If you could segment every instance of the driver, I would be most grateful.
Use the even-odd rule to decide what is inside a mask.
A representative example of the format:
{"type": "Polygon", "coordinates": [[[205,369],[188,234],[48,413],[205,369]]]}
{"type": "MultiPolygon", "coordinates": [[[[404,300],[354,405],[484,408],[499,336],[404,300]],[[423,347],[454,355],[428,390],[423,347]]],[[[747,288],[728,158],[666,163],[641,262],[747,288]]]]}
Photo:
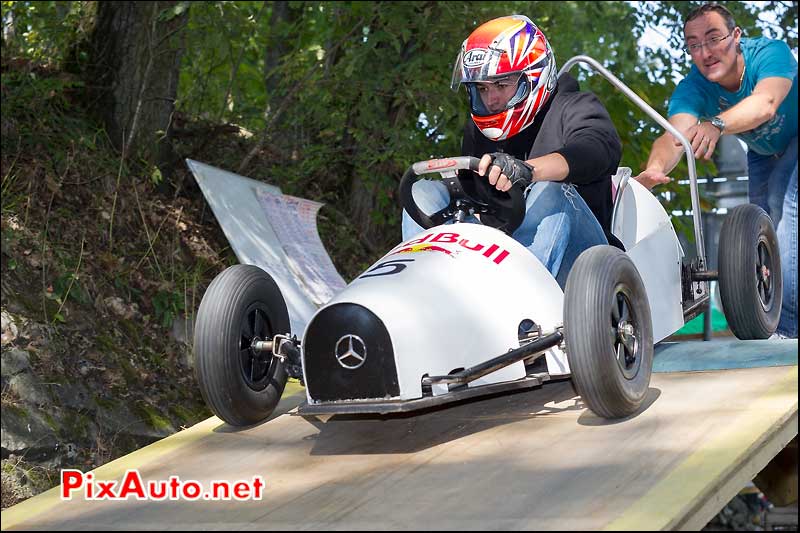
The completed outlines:
{"type": "MultiPolygon", "coordinates": [[[[492,20],[478,27],[464,42],[454,68],[452,88],[466,87],[471,119],[466,121],[461,154],[480,158],[479,175],[500,191],[508,191],[512,186],[522,188],[526,194],[526,216],[511,236],[530,250],[552,274],[563,290],[570,268],[581,252],[595,245],[608,243],[612,210],[611,175],[615,173],[621,156],[621,142],[607,111],[593,94],[579,91],[578,82],[567,73],[557,78],[556,61],[545,35],[529,18],[517,14],[492,20]]],[[[442,181],[422,180],[414,184],[414,199],[422,211],[433,214],[448,205],[450,197],[442,181]]],[[[402,228],[405,241],[423,229],[404,211],[402,228]]]]}

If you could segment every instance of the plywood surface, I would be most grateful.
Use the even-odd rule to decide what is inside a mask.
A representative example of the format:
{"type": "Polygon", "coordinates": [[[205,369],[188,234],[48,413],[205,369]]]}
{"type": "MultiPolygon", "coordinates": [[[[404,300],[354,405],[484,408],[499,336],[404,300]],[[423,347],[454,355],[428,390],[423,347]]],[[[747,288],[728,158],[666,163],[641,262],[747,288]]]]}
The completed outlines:
{"type": "Polygon", "coordinates": [[[641,527],[642,521],[660,527],[715,483],[718,472],[702,470],[716,457],[730,463],[782,427],[797,425],[797,366],[654,374],[647,407],[635,417],[617,422],[604,421],[586,410],[569,381],[549,383],[537,389],[459,404],[414,415],[382,417],[339,417],[310,421],[287,413],[252,429],[234,432],[214,418],[173,437],[173,444],[148,453],[146,449],[97,471],[97,479],[119,479],[125,468],[138,468],[144,478],[165,480],[174,475],[199,481],[248,479],[259,473],[267,483],[264,500],[243,502],[135,501],[115,502],[61,501],[53,490],[3,513],[3,528],[80,529],[477,529],[601,529],[607,527],[641,527]],[[658,491],[676,497],[663,505],[658,491]],[[689,478],[675,480],[676,472],[689,478]]]}

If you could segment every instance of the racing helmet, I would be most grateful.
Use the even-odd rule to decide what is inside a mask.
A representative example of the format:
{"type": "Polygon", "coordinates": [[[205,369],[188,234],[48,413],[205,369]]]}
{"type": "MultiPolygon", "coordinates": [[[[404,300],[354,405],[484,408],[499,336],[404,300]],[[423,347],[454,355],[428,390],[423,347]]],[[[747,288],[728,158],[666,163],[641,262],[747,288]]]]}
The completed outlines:
{"type": "Polygon", "coordinates": [[[536,114],[545,104],[556,86],[557,72],[555,57],[543,32],[527,17],[520,15],[512,15],[491,20],[478,27],[463,43],[454,67],[451,88],[456,91],[462,83],[466,86],[472,119],[484,136],[493,141],[500,141],[514,136],[531,124],[536,114]],[[503,99],[497,102],[498,91],[503,99]],[[508,99],[503,105],[506,95],[508,99]]]}

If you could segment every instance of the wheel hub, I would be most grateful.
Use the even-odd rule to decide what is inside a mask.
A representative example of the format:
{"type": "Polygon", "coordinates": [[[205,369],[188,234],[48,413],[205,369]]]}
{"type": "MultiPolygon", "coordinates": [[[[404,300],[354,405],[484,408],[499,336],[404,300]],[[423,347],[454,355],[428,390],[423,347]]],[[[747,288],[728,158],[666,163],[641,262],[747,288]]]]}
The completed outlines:
{"type": "Polygon", "coordinates": [[[628,296],[624,291],[618,290],[615,296],[615,301],[612,307],[612,320],[615,356],[621,372],[626,379],[634,379],[638,373],[640,362],[638,355],[639,349],[639,342],[635,316],[628,296]]]}
{"type": "Polygon", "coordinates": [[[758,246],[757,255],[756,275],[757,279],[757,289],[760,302],[764,310],[768,310],[772,307],[772,303],[774,290],[772,281],[771,270],[771,260],[770,253],[765,243],[760,242],[758,246]]]}
{"type": "Polygon", "coordinates": [[[630,337],[634,335],[634,326],[627,322],[621,322],[618,327],[618,333],[620,337],[623,341],[630,337]]]}
{"type": "Polygon", "coordinates": [[[239,353],[240,369],[245,382],[252,390],[259,391],[264,389],[268,384],[271,371],[271,357],[266,357],[267,353],[259,348],[263,348],[270,337],[270,330],[266,310],[256,303],[246,311],[240,327],[240,338],[239,353]]]}
{"type": "Polygon", "coordinates": [[[765,265],[760,266],[760,280],[763,281],[767,281],[770,276],[770,272],[769,268],[765,265]]]}

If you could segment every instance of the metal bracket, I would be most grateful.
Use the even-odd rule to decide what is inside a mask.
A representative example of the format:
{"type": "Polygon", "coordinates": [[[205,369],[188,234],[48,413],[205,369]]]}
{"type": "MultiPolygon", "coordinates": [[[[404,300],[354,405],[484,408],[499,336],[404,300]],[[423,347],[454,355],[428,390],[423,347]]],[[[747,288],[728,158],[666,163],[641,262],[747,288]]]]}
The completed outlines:
{"type": "Polygon", "coordinates": [[[299,348],[300,344],[296,336],[278,334],[268,341],[255,341],[251,346],[253,350],[260,354],[266,352],[270,352],[273,358],[278,359],[285,367],[288,375],[293,378],[302,379],[302,365],[299,348]]]}

